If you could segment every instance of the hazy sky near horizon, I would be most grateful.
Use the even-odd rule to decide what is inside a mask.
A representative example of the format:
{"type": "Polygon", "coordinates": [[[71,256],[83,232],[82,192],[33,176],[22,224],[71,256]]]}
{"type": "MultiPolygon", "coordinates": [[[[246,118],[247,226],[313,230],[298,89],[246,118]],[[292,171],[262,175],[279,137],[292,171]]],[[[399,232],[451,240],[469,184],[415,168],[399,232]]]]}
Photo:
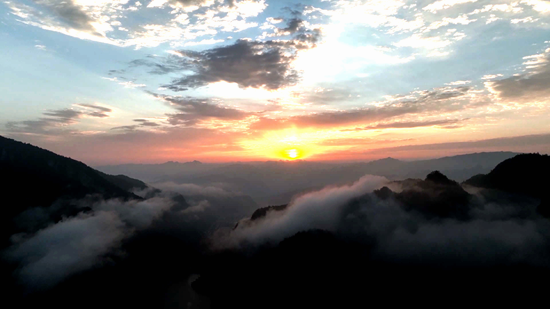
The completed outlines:
{"type": "Polygon", "coordinates": [[[544,0],[311,0],[297,1],[277,0],[62,0],[0,0],[0,126],[0,134],[34,144],[91,164],[201,160],[207,162],[285,159],[291,157],[310,160],[363,160],[390,156],[405,159],[424,158],[483,151],[550,152],[550,1],[544,0]]]}

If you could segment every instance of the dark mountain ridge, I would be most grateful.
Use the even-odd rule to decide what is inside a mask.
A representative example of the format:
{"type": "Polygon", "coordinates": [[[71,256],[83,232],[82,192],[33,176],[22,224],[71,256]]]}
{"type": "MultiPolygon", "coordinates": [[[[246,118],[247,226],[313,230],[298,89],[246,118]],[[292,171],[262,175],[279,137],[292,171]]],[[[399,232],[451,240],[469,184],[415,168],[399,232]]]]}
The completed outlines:
{"type": "Polygon", "coordinates": [[[252,221],[260,219],[266,216],[268,212],[273,211],[280,211],[284,210],[289,206],[287,205],[281,205],[277,206],[270,206],[257,209],[252,215],[250,219],[252,221]]]}
{"type": "Polygon", "coordinates": [[[546,192],[550,183],[550,156],[537,154],[522,154],[504,161],[496,166],[491,172],[485,175],[481,174],[468,179],[465,184],[486,188],[499,189],[505,191],[523,194],[541,198],[546,192]]]}
{"type": "MultiPolygon", "coordinates": [[[[187,276],[192,263],[180,263],[189,260],[197,261],[199,242],[202,232],[190,224],[184,225],[177,214],[191,206],[182,195],[152,188],[143,182],[123,175],[110,175],[95,170],[80,162],[31,145],[0,136],[0,174],[2,178],[1,192],[2,196],[0,223],[0,280],[8,303],[17,301],[22,308],[31,308],[43,304],[54,304],[61,308],[72,308],[77,299],[88,299],[90,291],[98,294],[78,307],[94,308],[109,299],[124,306],[156,308],[146,302],[162,300],[169,285],[180,280],[180,270],[187,276]],[[119,248],[98,257],[97,267],[85,268],[70,275],[57,285],[35,290],[27,288],[28,283],[21,280],[19,273],[31,262],[44,260],[50,257],[53,264],[81,259],[81,253],[91,246],[86,240],[93,239],[92,243],[105,242],[118,233],[124,233],[125,237],[120,239],[119,248]],[[129,211],[131,220],[143,214],[138,210],[133,214],[131,209],[150,198],[158,198],[165,201],[169,199],[173,202],[169,211],[164,212],[160,217],[144,213],[144,218],[154,217],[147,229],[125,221],[125,226],[110,225],[108,219],[115,215],[122,223],[124,211],[129,211]],[[48,255],[39,250],[29,254],[26,259],[13,259],[13,252],[29,241],[36,241],[31,249],[43,246],[48,255]],[[116,204],[121,209],[94,209],[95,201],[115,199],[107,202],[116,204]],[[90,228],[89,222],[101,222],[105,223],[101,229],[90,228]],[[56,237],[50,238],[42,243],[41,236],[55,233],[56,237]],[[143,198],[133,193],[139,190],[146,190],[143,198]],[[68,226],[72,227],[68,230],[60,229],[68,226]],[[108,211],[109,216],[100,216],[108,211]],[[156,265],[146,269],[148,265],[156,265]]],[[[55,267],[49,264],[42,268],[55,267]]]]}
{"type": "Polygon", "coordinates": [[[525,195],[541,199],[541,203],[538,208],[538,212],[546,216],[550,216],[550,202],[548,190],[550,187],[550,156],[538,154],[520,154],[499,164],[489,174],[481,174],[474,176],[463,183],[468,185],[490,189],[495,189],[512,193],[525,195]]]}
{"type": "Polygon", "coordinates": [[[134,190],[146,190],[149,186],[142,181],[135,179],[129,177],[124,175],[110,175],[103,173],[99,171],[95,171],[106,180],[124,190],[130,192],[134,190]]]}
{"type": "Polygon", "coordinates": [[[58,155],[50,151],[28,144],[20,142],[0,136],[0,174],[2,178],[2,209],[3,213],[0,220],[2,238],[2,242],[16,230],[12,220],[16,216],[26,210],[35,207],[48,207],[55,202],[64,201],[59,208],[59,215],[68,214],[73,214],[75,211],[71,201],[94,195],[107,199],[115,198],[125,200],[135,199],[142,200],[130,190],[148,188],[144,182],[121,175],[113,176],[99,172],[78,161],[58,155]]]}
{"type": "Polygon", "coordinates": [[[135,178],[141,179],[149,182],[155,180],[160,177],[168,175],[175,175],[181,173],[191,173],[202,172],[212,168],[209,164],[204,164],[197,160],[189,162],[184,162],[170,161],[160,164],[131,164],[113,165],[99,166],[94,168],[108,174],[123,174],[135,178]]]}

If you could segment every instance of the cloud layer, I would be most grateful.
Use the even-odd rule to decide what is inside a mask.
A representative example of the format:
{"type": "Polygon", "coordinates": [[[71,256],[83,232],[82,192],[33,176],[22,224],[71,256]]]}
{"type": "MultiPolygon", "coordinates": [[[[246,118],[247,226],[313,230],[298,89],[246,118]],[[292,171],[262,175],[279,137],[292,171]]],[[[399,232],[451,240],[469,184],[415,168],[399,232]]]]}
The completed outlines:
{"type": "Polygon", "coordinates": [[[128,233],[125,229],[125,225],[115,213],[109,212],[100,212],[94,215],[82,215],[62,221],[38,232],[30,238],[23,241],[8,252],[9,259],[17,261],[22,265],[17,272],[20,281],[26,285],[30,290],[37,290],[51,288],[66,278],[74,274],[91,268],[101,263],[103,257],[119,246],[120,242],[128,233]]]}
{"type": "MultiPolygon", "coordinates": [[[[15,274],[20,282],[30,291],[34,291],[50,289],[71,276],[96,267],[100,267],[109,261],[109,256],[117,253],[123,241],[129,237],[137,230],[142,230],[149,227],[175,204],[169,197],[156,197],[143,201],[100,200],[100,201],[87,200],[77,201],[83,211],[74,217],[63,219],[56,223],[50,222],[47,227],[32,233],[13,236],[14,244],[3,254],[8,260],[18,263],[19,267],[15,274]]],[[[49,222],[37,222],[43,220],[50,220],[49,216],[42,216],[37,212],[49,210],[37,209],[31,209],[24,218],[26,221],[32,218],[36,221],[34,226],[39,226],[49,222]]],[[[33,227],[29,222],[23,222],[29,227],[33,227]]]]}
{"type": "Polygon", "coordinates": [[[218,235],[213,239],[215,248],[235,248],[247,249],[266,244],[275,245],[299,232],[319,229],[328,231],[348,241],[357,241],[371,248],[370,258],[375,261],[388,261],[407,264],[450,266],[486,266],[527,264],[533,266],[549,266],[544,256],[550,237],[550,224],[535,211],[540,200],[513,197],[502,192],[469,189],[474,194],[459,193],[466,198],[462,203],[456,196],[461,190],[458,184],[429,175],[427,181],[409,180],[401,182],[391,182],[375,176],[366,176],[350,186],[328,188],[301,196],[290,203],[285,210],[267,212],[265,218],[242,220],[236,229],[226,234],[218,235]],[[459,203],[461,211],[467,215],[437,213],[445,207],[454,207],[449,203],[459,203]],[[372,191],[384,185],[389,186],[396,194],[387,189],[372,191]]]}

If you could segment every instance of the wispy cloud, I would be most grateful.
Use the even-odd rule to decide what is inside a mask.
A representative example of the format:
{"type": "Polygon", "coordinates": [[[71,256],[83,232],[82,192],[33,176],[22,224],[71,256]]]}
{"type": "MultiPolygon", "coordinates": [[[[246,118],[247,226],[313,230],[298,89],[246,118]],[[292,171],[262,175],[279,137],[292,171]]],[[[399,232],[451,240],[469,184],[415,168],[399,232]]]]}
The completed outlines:
{"type": "Polygon", "coordinates": [[[486,82],[487,87],[493,92],[497,94],[499,98],[509,100],[531,101],[536,100],[547,101],[550,90],[548,86],[550,83],[550,49],[546,49],[543,53],[525,57],[525,62],[526,72],[518,75],[503,79],[495,80],[493,78],[498,76],[491,77],[494,80],[486,82]]]}
{"type": "Polygon", "coordinates": [[[56,134],[66,131],[68,126],[72,125],[78,122],[78,119],[86,117],[97,118],[109,118],[112,109],[102,106],[90,104],[75,104],[73,108],[69,108],[54,110],[49,110],[43,113],[43,117],[34,120],[30,120],[14,122],[9,122],[5,125],[9,131],[16,133],[47,134],[56,134]]]}

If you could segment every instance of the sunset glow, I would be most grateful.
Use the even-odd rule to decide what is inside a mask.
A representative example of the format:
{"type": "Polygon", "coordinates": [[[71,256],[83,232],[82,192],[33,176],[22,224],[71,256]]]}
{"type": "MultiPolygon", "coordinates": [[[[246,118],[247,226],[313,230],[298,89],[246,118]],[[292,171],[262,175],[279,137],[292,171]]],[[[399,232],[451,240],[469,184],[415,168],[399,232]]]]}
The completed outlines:
{"type": "Polygon", "coordinates": [[[550,44],[546,31],[550,16],[541,1],[522,1],[504,5],[497,1],[425,1],[393,0],[383,1],[353,0],[310,1],[301,7],[291,0],[182,1],[53,1],[1,2],[2,46],[10,56],[0,59],[4,89],[0,122],[0,134],[29,142],[93,164],[138,163],[199,160],[209,162],[284,160],[358,161],[391,156],[412,159],[497,150],[550,152],[549,100],[550,44]]]}

